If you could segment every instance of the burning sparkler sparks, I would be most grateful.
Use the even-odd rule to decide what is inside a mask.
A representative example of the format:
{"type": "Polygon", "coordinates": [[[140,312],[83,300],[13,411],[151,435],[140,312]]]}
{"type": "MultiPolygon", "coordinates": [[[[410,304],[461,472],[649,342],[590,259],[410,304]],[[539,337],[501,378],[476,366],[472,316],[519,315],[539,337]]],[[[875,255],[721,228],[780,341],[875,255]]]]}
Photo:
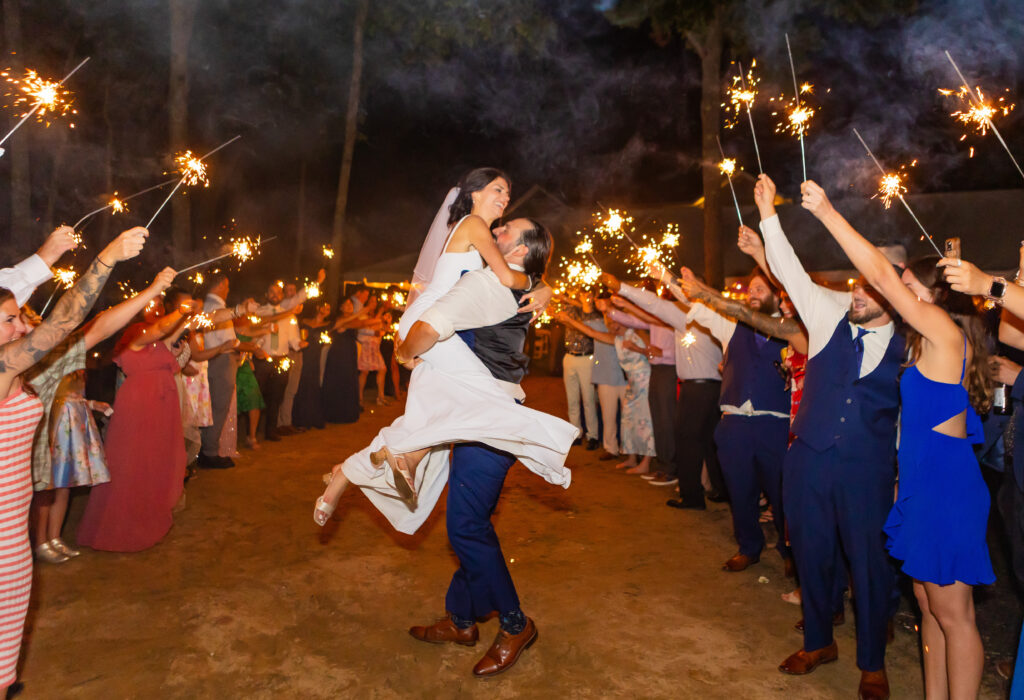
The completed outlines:
{"type": "MultiPolygon", "coordinates": [[[[292,361],[288,356],[283,356],[276,364],[276,369],[278,373],[283,374],[288,372],[292,365],[292,361]]],[[[271,359],[269,360],[272,362],[275,360],[271,359]]]]}
{"type": "Polygon", "coordinates": [[[1004,116],[1013,109],[1013,105],[1006,105],[1002,97],[998,101],[998,107],[986,102],[981,89],[977,87],[977,94],[970,89],[968,82],[947,49],[945,54],[960,79],[962,87],[958,95],[962,99],[969,96],[968,110],[951,113],[953,116],[968,126],[974,125],[983,136],[986,132],[986,128],[991,129],[1010,158],[1020,175],[1024,178],[1024,172],[997,128],[991,118],[1001,111],[1004,116]]]}
{"type": "Polygon", "coordinates": [[[881,178],[878,195],[881,199],[885,209],[890,208],[893,200],[901,198],[907,190],[903,183],[901,175],[897,173],[887,173],[881,178]]]}
{"type": "MultiPolygon", "coordinates": [[[[944,257],[934,240],[923,226],[906,201],[902,192],[895,191],[890,199],[891,202],[892,197],[898,198],[919,228],[940,257],[944,257]]],[[[883,176],[882,184],[884,188],[887,178],[891,177],[891,174],[886,172],[864,140],[856,128],[853,131],[867,153],[883,176]]],[[[893,187],[890,183],[889,187],[893,187]]]]}
{"type": "Polygon", "coordinates": [[[665,233],[664,234],[660,245],[665,248],[677,248],[680,241],[680,236],[678,232],[678,224],[669,224],[665,233]]]}
{"type": "Polygon", "coordinates": [[[726,175],[737,213],[738,220],[742,224],[743,222],[742,215],[735,189],[732,181],[732,177],[737,167],[735,159],[725,157],[720,138],[716,136],[716,140],[723,160],[717,165],[721,172],[726,175]]]}
{"type": "Polygon", "coordinates": [[[124,201],[119,199],[116,194],[107,205],[111,210],[113,214],[128,212],[128,208],[124,201]]]}
{"type": "Polygon", "coordinates": [[[54,268],[53,273],[54,279],[65,289],[70,289],[77,277],[77,273],[72,268],[54,268]]]}
{"type": "Polygon", "coordinates": [[[249,261],[259,252],[260,238],[253,239],[248,236],[232,239],[230,240],[231,248],[229,255],[236,257],[240,264],[249,261]]]}
{"type": "Polygon", "coordinates": [[[804,82],[805,90],[797,85],[797,78],[788,33],[785,38],[794,86],[794,96],[793,105],[788,115],[788,121],[790,130],[799,137],[800,142],[803,173],[803,181],[807,181],[806,156],[804,141],[804,135],[810,119],[814,113],[812,109],[803,105],[801,99],[801,95],[810,92],[811,86],[804,82]]]}
{"type": "Polygon", "coordinates": [[[304,289],[307,299],[314,299],[319,297],[321,293],[320,287],[317,282],[306,282],[304,289]]]}
{"type": "Polygon", "coordinates": [[[208,312],[204,312],[195,315],[191,318],[190,323],[196,330],[207,330],[213,328],[215,324],[214,323],[211,314],[208,312]]]}
{"type": "Polygon", "coordinates": [[[757,86],[759,80],[753,73],[756,63],[756,59],[751,62],[749,70],[744,74],[742,64],[738,63],[738,75],[733,77],[732,85],[726,90],[729,100],[729,105],[721,105],[731,112],[731,117],[726,120],[726,128],[731,128],[738,122],[741,111],[746,111],[756,155],[759,172],[763,172],[752,114],[753,105],[758,93],[757,86]]]}
{"type": "Polygon", "coordinates": [[[206,171],[206,166],[201,160],[194,156],[189,149],[176,155],[175,160],[184,183],[189,186],[195,186],[202,182],[204,187],[209,187],[209,182],[206,171]]]}
{"type": "Polygon", "coordinates": [[[391,294],[390,301],[393,306],[397,308],[404,308],[407,303],[407,299],[405,294],[400,291],[395,291],[391,294]]]}
{"type": "Polygon", "coordinates": [[[320,335],[320,341],[322,345],[328,345],[332,343],[331,334],[327,331],[322,331],[320,335]]]}
{"type": "MultiPolygon", "coordinates": [[[[73,100],[71,93],[63,87],[61,82],[45,80],[34,70],[28,69],[22,78],[13,77],[6,70],[0,74],[11,86],[11,91],[5,96],[13,98],[10,106],[16,108],[24,107],[26,111],[18,116],[26,118],[34,114],[37,121],[49,126],[53,118],[78,113],[72,106],[73,100]]],[[[70,127],[75,127],[71,122],[70,127]]]]}
{"type": "Polygon", "coordinates": [[[325,244],[322,248],[322,253],[325,258],[329,259],[333,259],[335,254],[332,248],[325,244]]]}

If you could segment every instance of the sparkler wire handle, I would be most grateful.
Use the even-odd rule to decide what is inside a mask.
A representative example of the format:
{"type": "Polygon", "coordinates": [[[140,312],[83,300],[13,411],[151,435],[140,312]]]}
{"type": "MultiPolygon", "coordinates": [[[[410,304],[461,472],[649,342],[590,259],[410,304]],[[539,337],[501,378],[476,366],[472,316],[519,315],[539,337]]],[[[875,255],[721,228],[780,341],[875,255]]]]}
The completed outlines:
{"type": "Polygon", "coordinates": [[[228,145],[241,138],[241,135],[239,134],[218,146],[209,152],[198,159],[198,160],[202,161],[214,154],[228,145]]]}
{"type": "MultiPolygon", "coordinates": [[[[172,178],[159,184],[150,187],[120,199],[121,202],[125,202],[154,190],[162,188],[171,183],[176,182],[177,178],[172,178]]],[[[114,206],[114,204],[110,203],[85,215],[74,224],[72,228],[77,230],[79,226],[92,216],[114,206]]]]}
{"type": "MultiPolygon", "coordinates": [[[[1020,175],[1024,178],[1024,172],[1016,159],[1010,150],[1008,145],[995,125],[989,117],[985,117],[988,126],[994,133],[1008,155],[1020,175]]],[[[952,57],[949,51],[945,50],[944,52],[961,81],[966,91],[970,98],[972,104],[980,108],[981,106],[975,98],[975,94],[969,85],[965,77],[952,57]]]]}
{"type": "MultiPolygon", "coordinates": [[[[797,109],[801,106],[800,91],[798,84],[788,33],[786,33],[785,38],[790,66],[793,79],[795,100],[797,109]]],[[[803,177],[803,181],[807,181],[807,176],[806,155],[804,141],[804,127],[801,123],[799,133],[799,137],[801,149],[801,154],[803,177]]]]}
{"type": "Polygon", "coordinates": [[[54,289],[48,299],[39,315],[41,317],[45,316],[46,312],[54,298],[56,294],[59,289],[59,285],[54,287],[54,289]]]}
{"type": "MultiPolygon", "coordinates": [[[[746,105],[747,109],[748,119],[750,126],[755,153],[758,164],[759,174],[764,174],[763,166],[762,166],[756,134],[752,117],[751,108],[751,103],[747,101],[746,105]]],[[[745,77],[743,71],[742,63],[738,61],[739,75],[741,83],[741,87],[746,90],[746,86],[745,77]]]]}
{"type": "MultiPolygon", "coordinates": [[[[33,108],[0,140],[0,146],[14,134],[40,107],[42,103],[38,102],[33,108]]],[[[62,85],[76,72],[90,60],[90,57],[87,57],[82,61],[65,76],[58,84],[58,87],[62,85]]]]}
{"type": "MultiPolygon", "coordinates": [[[[912,218],[932,246],[940,257],[945,257],[938,247],[934,240],[923,226],[920,221],[904,198],[902,194],[898,194],[897,196],[912,218]]],[[[860,134],[858,130],[855,128],[852,130],[880,172],[885,176],[886,172],[860,134]]]]}
{"type": "Polygon", "coordinates": [[[181,186],[184,182],[187,176],[183,176],[177,183],[153,215],[146,225],[147,230],[149,228],[162,210],[181,186]]]}

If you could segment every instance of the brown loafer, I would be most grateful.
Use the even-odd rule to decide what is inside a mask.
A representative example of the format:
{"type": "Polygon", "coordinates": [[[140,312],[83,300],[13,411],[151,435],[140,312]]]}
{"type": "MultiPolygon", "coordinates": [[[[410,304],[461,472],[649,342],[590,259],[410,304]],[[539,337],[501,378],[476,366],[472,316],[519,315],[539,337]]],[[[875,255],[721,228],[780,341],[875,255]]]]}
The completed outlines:
{"type": "Polygon", "coordinates": [[[738,553],[724,563],[723,570],[731,572],[739,572],[745,570],[750,566],[759,562],[759,558],[754,558],[738,553]]]}
{"type": "Polygon", "coordinates": [[[534,643],[538,636],[537,629],[532,618],[527,618],[526,626],[519,634],[513,635],[508,633],[503,630],[499,630],[494,642],[485,654],[475,666],[473,670],[474,676],[481,677],[494,676],[507,670],[515,664],[523,651],[534,643]]]}
{"type": "Polygon", "coordinates": [[[784,673],[795,675],[804,675],[813,671],[818,665],[838,660],[838,646],[834,640],[829,646],[809,652],[802,649],[789,656],[778,668],[784,673]]]}
{"type": "Polygon", "coordinates": [[[890,696],[890,691],[886,673],[884,669],[880,671],[862,671],[862,676],[858,691],[858,696],[859,700],[888,700],[890,696]]]}
{"type": "MultiPolygon", "coordinates": [[[[833,627],[842,626],[845,622],[845,612],[842,610],[835,613],[832,620],[833,627]]],[[[793,627],[798,631],[803,632],[805,628],[804,621],[802,617],[793,627]]]]}
{"type": "Polygon", "coordinates": [[[463,629],[455,625],[449,616],[437,620],[434,624],[427,626],[414,626],[409,629],[409,634],[417,640],[434,644],[453,643],[468,646],[473,646],[477,643],[479,636],[478,628],[475,624],[468,628],[463,629]]]}

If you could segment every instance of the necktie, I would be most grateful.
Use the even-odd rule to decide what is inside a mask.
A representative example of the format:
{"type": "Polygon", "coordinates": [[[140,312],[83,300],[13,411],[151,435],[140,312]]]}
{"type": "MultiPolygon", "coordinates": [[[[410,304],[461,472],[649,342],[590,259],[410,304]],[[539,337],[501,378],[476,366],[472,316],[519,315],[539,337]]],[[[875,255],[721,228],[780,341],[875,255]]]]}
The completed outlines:
{"type": "Polygon", "coordinates": [[[857,335],[853,340],[854,350],[856,358],[856,364],[859,378],[864,352],[864,344],[863,337],[867,334],[875,332],[858,326],[858,331],[857,335]]]}

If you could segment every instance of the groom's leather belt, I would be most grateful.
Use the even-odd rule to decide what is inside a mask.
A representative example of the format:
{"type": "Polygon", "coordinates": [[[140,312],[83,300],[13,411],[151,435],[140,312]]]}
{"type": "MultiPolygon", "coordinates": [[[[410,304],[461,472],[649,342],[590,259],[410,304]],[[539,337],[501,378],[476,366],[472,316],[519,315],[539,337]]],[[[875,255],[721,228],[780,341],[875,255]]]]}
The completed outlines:
{"type": "Polygon", "coordinates": [[[721,379],[701,378],[696,379],[683,379],[679,381],[687,383],[701,384],[708,383],[721,383],[721,379]]]}

